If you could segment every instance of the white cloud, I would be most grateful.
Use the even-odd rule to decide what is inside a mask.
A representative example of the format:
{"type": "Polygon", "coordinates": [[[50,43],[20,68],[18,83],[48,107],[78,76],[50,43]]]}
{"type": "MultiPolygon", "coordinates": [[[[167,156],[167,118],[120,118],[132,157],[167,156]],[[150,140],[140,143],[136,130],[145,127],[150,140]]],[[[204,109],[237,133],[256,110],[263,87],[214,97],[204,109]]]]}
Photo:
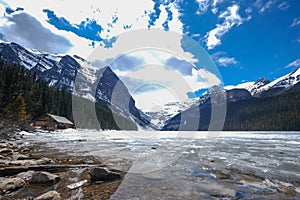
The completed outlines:
{"type": "Polygon", "coordinates": [[[119,35],[118,39],[113,48],[106,49],[102,48],[96,48],[88,58],[91,62],[99,60],[104,65],[109,65],[112,58],[118,58],[118,57],[126,54],[134,57],[138,57],[143,60],[148,64],[161,64],[174,55],[178,56],[190,63],[194,63],[198,62],[198,59],[195,59],[194,55],[189,52],[184,51],[181,46],[182,35],[178,33],[174,32],[167,32],[160,29],[149,29],[151,30],[139,29],[141,30],[130,31],[123,34],[119,35]]]}
{"type": "Polygon", "coordinates": [[[263,13],[269,9],[270,9],[270,8],[273,4],[274,2],[275,4],[275,0],[270,0],[261,7],[260,8],[259,12],[262,13],[263,13]]]}
{"type": "Polygon", "coordinates": [[[212,4],[212,13],[216,14],[218,11],[218,7],[216,6],[222,2],[224,1],[222,0],[214,0],[212,4]]]}
{"type": "Polygon", "coordinates": [[[134,94],[134,98],[136,101],[136,105],[138,108],[142,108],[144,112],[154,111],[161,110],[163,105],[164,105],[168,102],[182,102],[182,101],[178,96],[168,89],[166,88],[164,88],[159,90],[153,91],[150,93],[144,93],[134,94]]]}
{"type": "MultiPolygon", "coordinates": [[[[192,65],[198,61],[193,54],[182,49],[182,37],[183,25],[179,18],[179,12],[175,2],[167,5],[172,13],[172,20],[168,22],[170,32],[162,31],[154,28],[162,28],[162,24],[166,21],[168,16],[163,5],[160,7],[161,13],[160,17],[156,20],[155,25],[151,27],[151,30],[144,30],[148,27],[149,17],[149,13],[153,11],[154,2],[151,0],[137,0],[129,2],[134,6],[128,6],[129,1],[119,0],[103,0],[99,1],[89,0],[82,1],[66,0],[63,1],[59,0],[33,0],[29,1],[19,0],[11,1],[5,0],[11,8],[23,7],[25,12],[33,16],[46,28],[55,34],[59,35],[66,38],[71,42],[73,46],[67,54],[77,54],[90,61],[94,61],[98,60],[103,66],[107,65],[114,59],[122,55],[131,55],[143,61],[144,65],[130,71],[115,69],[116,74],[121,77],[126,77],[137,81],[136,87],[142,84],[151,84],[155,83],[163,85],[168,91],[172,91],[170,96],[167,91],[165,96],[160,93],[152,93],[163,89],[146,92],[140,92],[133,95],[137,103],[148,105],[147,101],[144,103],[139,97],[143,94],[148,95],[148,101],[155,96],[165,103],[169,102],[171,98],[175,97],[183,101],[187,98],[187,92],[193,91],[209,87],[213,85],[219,85],[221,82],[217,76],[206,70],[199,70],[193,69],[190,76],[184,76],[177,70],[165,68],[165,62],[172,57],[176,56],[179,60],[183,60],[192,65]],[[47,9],[51,10],[59,17],[63,17],[68,20],[71,24],[79,24],[87,18],[93,19],[105,29],[100,33],[101,38],[112,37],[116,35],[119,37],[112,48],[107,49],[99,47],[95,49],[88,45],[93,42],[70,32],[59,30],[47,22],[47,16],[42,9],[47,9]],[[117,23],[111,24],[113,16],[119,17],[117,23]],[[130,29],[125,31],[123,25],[132,25],[130,29]]],[[[221,17],[231,25],[239,24],[236,20],[234,8],[227,10],[228,14],[224,13],[221,17]]],[[[130,88],[134,91],[134,86],[130,88]]]]}
{"type": "Polygon", "coordinates": [[[285,1],[283,2],[278,5],[278,8],[281,10],[286,10],[291,6],[285,1]]]}
{"type": "Polygon", "coordinates": [[[227,67],[229,65],[234,65],[238,63],[234,57],[221,57],[216,60],[220,67],[221,66],[227,67]]]}
{"type": "Polygon", "coordinates": [[[188,98],[187,92],[193,92],[202,89],[211,87],[214,85],[218,85],[221,83],[218,77],[208,71],[203,69],[198,70],[192,69],[192,76],[183,76],[177,72],[173,70],[169,70],[161,66],[153,66],[153,70],[146,69],[148,68],[143,68],[135,72],[125,75],[128,77],[136,78],[140,78],[144,81],[144,85],[141,85],[141,87],[149,85],[157,85],[162,86],[158,89],[150,92],[133,93],[133,97],[137,100],[137,106],[145,111],[150,111],[153,107],[157,106],[161,106],[169,102],[186,102],[188,98]]]}
{"type": "Polygon", "coordinates": [[[197,38],[201,37],[201,34],[197,33],[195,35],[194,33],[191,37],[193,38],[197,38]]]}
{"type": "MultiPolygon", "coordinates": [[[[82,1],[66,0],[63,1],[59,0],[42,0],[44,1],[36,0],[26,1],[20,0],[10,1],[6,0],[3,2],[13,9],[20,7],[24,8],[24,12],[28,13],[34,17],[46,28],[55,34],[61,35],[71,41],[73,45],[69,52],[71,54],[77,54],[83,57],[86,57],[94,50],[90,45],[92,41],[82,38],[71,32],[59,30],[47,22],[47,15],[43,11],[43,9],[53,10],[58,17],[63,17],[68,20],[72,24],[79,24],[83,21],[85,21],[87,17],[96,20],[98,24],[100,24],[104,30],[100,34],[100,38],[110,38],[121,33],[125,32],[124,25],[132,25],[130,30],[135,30],[145,28],[147,28],[149,19],[149,15],[144,13],[149,13],[153,10],[154,2],[151,0],[137,0],[129,2],[135,6],[128,6],[128,2],[123,0],[103,0],[99,1],[89,0],[82,1]],[[119,17],[117,23],[112,24],[112,18],[115,16],[119,17]]],[[[169,23],[169,30],[182,33],[182,24],[179,19],[179,12],[176,6],[175,2],[168,5],[173,15],[173,19],[169,23]]],[[[162,28],[162,24],[167,18],[165,11],[166,10],[161,8],[162,12],[160,17],[152,28],[162,28]]],[[[0,24],[3,19],[0,15],[0,24]]],[[[0,11],[4,10],[2,5],[0,11]]],[[[182,44],[178,43],[179,47],[182,44]]]]}
{"type": "Polygon", "coordinates": [[[138,80],[138,82],[151,83],[157,83],[169,88],[172,88],[183,96],[181,97],[185,96],[188,91],[194,91],[203,88],[211,87],[211,86],[220,84],[220,81],[218,77],[210,72],[204,69],[197,70],[192,68],[191,75],[184,76],[176,70],[168,68],[161,64],[152,64],[148,63],[140,66],[135,69],[130,71],[123,71],[115,70],[115,73],[119,76],[124,76],[128,77],[132,79],[138,80]]]}
{"type": "Polygon", "coordinates": [[[225,0],[214,0],[212,4],[213,7],[215,7],[220,3],[224,1],[225,0]]]}
{"type": "MultiPolygon", "coordinates": [[[[148,90],[143,92],[139,92],[135,94],[135,90],[144,85],[158,84],[176,93],[177,96],[183,101],[188,99],[187,92],[195,91],[202,88],[206,88],[212,85],[219,85],[221,82],[217,76],[205,70],[190,69],[199,61],[194,56],[188,52],[186,52],[177,44],[181,42],[182,35],[169,32],[163,32],[160,30],[150,29],[152,30],[139,30],[120,35],[114,48],[107,49],[97,48],[89,58],[90,61],[100,60],[103,66],[107,65],[111,66],[112,60],[109,58],[117,58],[125,55],[128,57],[137,59],[142,62],[138,64],[130,69],[124,70],[125,65],[119,69],[118,67],[114,68],[114,71],[129,88],[130,85],[130,91],[134,98],[138,101],[142,94],[140,93],[154,93],[157,89],[149,87],[152,91],[148,90]],[[177,68],[182,66],[177,63],[171,62],[171,66],[167,62],[174,57],[178,59],[179,62],[184,61],[191,64],[189,66],[185,65],[181,67],[189,67],[188,72],[177,68]]],[[[164,104],[168,102],[167,97],[166,100],[162,100],[164,104]]]]}
{"type": "Polygon", "coordinates": [[[286,67],[285,65],[285,68],[296,67],[300,67],[300,59],[297,59],[295,60],[287,65],[286,67]]]}
{"type": "Polygon", "coordinates": [[[228,57],[226,52],[217,52],[213,54],[212,57],[219,66],[228,67],[226,66],[238,64],[238,61],[233,57],[228,57]]]}
{"type": "Polygon", "coordinates": [[[245,12],[248,14],[251,14],[253,11],[251,7],[250,7],[246,9],[245,8],[245,12]]]}
{"type": "Polygon", "coordinates": [[[196,0],[198,4],[199,7],[196,13],[197,14],[199,15],[205,13],[210,5],[210,0],[196,0]]]}
{"type": "Polygon", "coordinates": [[[269,1],[261,0],[256,0],[254,4],[252,5],[255,6],[258,10],[260,14],[262,14],[266,11],[270,9],[272,5],[277,1],[275,0],[267,0],[269,1]]]}
{"type": "Polygon", "coordinates": [[[224,19],[224,22],[221,24],[217,24],[215,28],[208,32],[206,36],[206,47],[207,45],[208,49],[212,49],[216,46],[221,44],[221,37],[228,32],[231,28],[235,26],[239,26],[241,24],[246,20],[242,18],[241,17],[238,13],[239,9],[239,7],[238,5],[234,5],[232,6],[227,8],[227,10],[223,12],[219,15],[219,19],[224,19]]]}
{"type": "MultiPolygon", "coordinates": [[[[5,12],[5,5],[0,3],[0,14],[6,13],[5,12]]],[[[3,17],[1,17],[1,14],[0,16],[0,24],[4,24],[8,21],[3,17]]]]}
{"type": "MultiPolygon", "coordinates": [[[[214,85],[220,85],[221,83],[220,79],[214,74],[207,70],[203,69],[197,70],[195,68],[189,69],[190,73],[181,73],[180,70],[175,70],[176,66],[168,68],[165,61],[169,58],[174,58],[175,55],[170,52],[166,52],[159,50],[145,50],[130,53],[127,56],[138,58],[145,58],[143,63],[130,70],[126,71],[115,69],[115,73],[119,76],[126,86],[130,86],[130,91],[140,108],[147,110],[156,105],[163,105],[171,101],[185,102],[188,98],[187,93],[196,91],[200,89],[208,88],[214,85]],[[151,88],[148,90],[139,90],[144,87],[151,88]],[[152,87],[157,85],[162,87],[152,87]]],[[[177,57],[178,61],[182,58],[177,57]]]]}
{"type": "Polygon", "coordinates": [[[53,53],[64,53],[68,51],[72,46],[69,40],[59,35],[53,33],[48,29],[42,26],[40,22],[33,17],[26,13],[22,12],[16,12],[11,15],[9,15],[5,18],[7,21],[6,25],[0,27],[0,32],[4,40],[9,41],[13,41],[22,45],[28,48],[39,49],[37,50],[53,53]],[[20,33],[22,34],[15,34],[20,33]]]}
{"type": "Polygon", "coordinates": [[[298,17],[299,18],[294,18],[292,24],[291,23],[290,27],[294,27],[300,25],[300,18],[298,17]]]}

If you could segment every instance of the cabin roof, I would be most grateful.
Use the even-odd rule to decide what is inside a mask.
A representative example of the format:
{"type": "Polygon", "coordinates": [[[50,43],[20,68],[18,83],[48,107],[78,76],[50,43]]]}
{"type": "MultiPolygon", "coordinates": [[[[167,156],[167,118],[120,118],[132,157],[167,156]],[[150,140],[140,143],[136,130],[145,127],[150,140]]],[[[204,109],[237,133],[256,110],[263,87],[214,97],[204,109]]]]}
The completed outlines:
{"type": "Polygon", "coordinates": [[[56,122],[68,124],[73,124],[71,121],[64,117],[56,115],[50,114],[48,113],[47,115],[54,119],[56,122]]]}

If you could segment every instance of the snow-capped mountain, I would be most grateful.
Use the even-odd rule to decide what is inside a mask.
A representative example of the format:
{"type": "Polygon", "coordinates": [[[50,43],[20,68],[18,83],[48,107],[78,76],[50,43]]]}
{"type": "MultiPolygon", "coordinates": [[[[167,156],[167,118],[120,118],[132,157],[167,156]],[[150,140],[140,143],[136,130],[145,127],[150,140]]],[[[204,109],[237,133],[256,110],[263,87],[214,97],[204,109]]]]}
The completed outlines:
{"type": "MultiPolygon", "coordinates": [[[[298,91],[300,79],[300,67],[292,72],[277,79],[271,82],[263,77],[255,82],[248,82],[240,84],[236,86],[226,86],[223,88],[216,86],[212,87],[209,91],[205,92],[202,96],[199,97],[198,102],[182,112],[179,113],[167,121],[162,129],[163,130],[178,130],[179,128],[183,130],[195,130],[191,128],[189,123],[196,119],[199,115],[199,111],[202,116],[208,116],[208,118],[204,118],[199,126],[199,130],[207,130],[207,124],[209,124],[211,105],[219,105],[222,103],[228,103],[231,105],[236,102],[247,99],[251,102],[253,98],[254,99],[277,95],[280,99],[282,93],[282,96],[293,89],[298,91]],[[182,113],[187,117],[186,122],[180,127],[182,113]],[[211,97],[214,95],[214,98],[211,97]]],[[[229,115],[232,116],[235,114],[234,106],[232,106],[229,111],[229,115]]],[[[255,111],[255,108],[252,109],[255,111]]]]}
{"type": "Polygon", "coordinates": [[[252,95],[253,96],[258,97],[267,93],[272,95],[272,90],[277,91],[282,91],[291,87],[300,82],[300,67],[292,72],[283,76],[278,78],[271,82],[267,79],[263,78],[258,79],[256,82],[247,82],[239,84],[235,86],[229,85],[231,86],[225,86],[224,89],[228,90],[236,88],[237,89],[245,89],[249,91],[252,95]]]}
{"type": "Polygon", "coordinates": [[[49,85],[65,89],[72,93],[89,99],[93,101],[101,100],[113,105],[113,107],[126,116],[130,114],[138,121],[147,124],[148,120],[142,117],[141,111],[136,108],[134,100],[123,83],[112,70],[108,67],[99,68],[95,67],[90,63],[84,59],[76,55],[71,56],[69,55],[51,54],[25,48],[18,44],[11,42],[13,43],[0,43],[0,52],[1,58],[8,63],[15,64],[24,68],[36,74],[40,78],[46,81],[49,85]],[[112,96],[114,100],[112,101],[112,96]]]}
{"type": "Polygon", "coordinates": [[[278,78],[271,82],[262,86],[263,87],[258,88],[256,92],[254,94],[255,96],[259,95],[258,96],[266,91],[273,89],[280,89],[284,90],[289,88],[300,82],[300,67],[292,72],[279,78],[278,78]]]}
{"type": "Polygon", "coordinates": [[[172,102],[168,103],[163,106],[162,110],[157,111],[153,112],[146,112],[146,113],[150,118],[153,125],[160,129],[163,127],[167,120],[168,120],[177,114],[185,110],[191,106],[191,105],[195,104],[197,100],[196,100],[191,99],[184,102],[172,102]]]}
{"type": "Polygon", "coordinates": [[[257,93],[258,89],[271,82],[269,80],[264,78],[261,78],[259,79],[255,82],[249,81],[251,82],[246,82],[239,84],[235,86],[229,85],[231,86],[226,86],[223,88],[227,90],[236,89],[245,89],[247,90],[253,95],[257,93]]]}
{"type": "Polygon", "coordinates": [[[237,85],[230,85],[224,86],[225,91],[226,90],[237,89],[247,89],[248,91],[252,89],[252,88],[255,83],[256,82],[250,81],[252,82],[247,82],[241,83],[237,85]]]}
{"type": "MultiPolygon", "coordinates": [[[[237,89],[225,90],[222,88],[217,86],[213,86],[210,90],[200,97],[199,101],[187,109],[179,113],[167,121],[161,130],[166,131],[179,130],[183,130],[187,131],[191,130],[195,130],[196,126],[200,127],[209,125],[210,118],[212,105],[220,105],[225,102],[229,103],[251,98],[250,92],[245,89],[237,89]],[[199,125],[194,123],[200,118],[199,125]],[[181,116],[185,116],[184,120],[181,116]]],[[[201,130],[203,129],[198,129],[201,130]]]]}

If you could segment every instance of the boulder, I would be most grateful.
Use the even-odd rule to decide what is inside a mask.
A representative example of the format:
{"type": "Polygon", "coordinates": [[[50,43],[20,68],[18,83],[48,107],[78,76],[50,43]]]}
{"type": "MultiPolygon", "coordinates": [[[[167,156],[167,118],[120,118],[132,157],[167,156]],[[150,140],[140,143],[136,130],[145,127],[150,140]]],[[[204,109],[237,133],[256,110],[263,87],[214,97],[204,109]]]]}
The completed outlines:
{"type": "Polygon", "coordinates": [[[39,171],[34,173],[33,173],[31,178],[29,182],[33,184],[52,184],[57,183],[60,179],[60,177],[54,174],[52,174],[48,172],[45,172],[39,171]]]}
{"type": "Polygon", "coordinates": [[[121,175],[107,170],[108,169],[97,167],[93,168],[92,168],[89,173],[92,181],[114,181],[112,180],[120,179],[121,177],[121,175]]]}
{"type": "Polygon", "coordinates": [[[3,193],[7,191],[12,191],[16,190],[25,186],[26,184],[24,180],[20,178],[3,178],[1,179],[0,180],[0,193],[3,193]]]}
{"type": "Polygon", "coordinates": [[[43,194],[33,199],[36,200],[60,200],[61,198],[58,192],[54,191],[50,191],[48,192],[43,194]]]}
{"type": "Polygon", "coordinates": [[[45,165],[54,164],[56,163],[52,160],[48,158],[42,158],[36,161],[38,162],[35,164],[40,165],[45,165]]]}
{"type": "Polygon", "coordinates": [[[20,178],[26,181],[30,181],[35,173],[37,172],[31,170],[29,171],[20,173],[15,176],[19,178],[20,178]]]}

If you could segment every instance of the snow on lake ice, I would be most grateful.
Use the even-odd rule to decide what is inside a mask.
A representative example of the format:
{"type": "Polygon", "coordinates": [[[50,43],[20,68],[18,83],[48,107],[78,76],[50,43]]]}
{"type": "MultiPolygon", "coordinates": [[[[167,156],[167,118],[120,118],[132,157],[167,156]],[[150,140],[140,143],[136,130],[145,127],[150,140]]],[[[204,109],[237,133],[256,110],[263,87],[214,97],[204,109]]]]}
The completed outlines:
{"type": "MultiPolygon", "coordinates": [[[[299,192],[300,178],[300,133],[286,132],[169,132],[123,131],[94,131],[68,129],[51,133],[37,133],[33,135],[25,135],[26,140],[42,142],[51,147],[57,148],[69,154],[79,154],[99,157],[104,163],[111,167],[128,172],[119,188],[112,198],[117,199],[123,195],[125,199],[138,198],[145,199],[154,198],[160,199],[169,198],[174,199],[186,198],[191,199],[212,198],[212,193],[225,194],[231,197],[264,198],[266,193],[270,194],[269,198],[286,198],[267,181],[280,187],[285,184],[293,184],[294,190],[299,192]]],[[[296,198],[300,198],[299,193],[296,191],[296,198]]]]}

